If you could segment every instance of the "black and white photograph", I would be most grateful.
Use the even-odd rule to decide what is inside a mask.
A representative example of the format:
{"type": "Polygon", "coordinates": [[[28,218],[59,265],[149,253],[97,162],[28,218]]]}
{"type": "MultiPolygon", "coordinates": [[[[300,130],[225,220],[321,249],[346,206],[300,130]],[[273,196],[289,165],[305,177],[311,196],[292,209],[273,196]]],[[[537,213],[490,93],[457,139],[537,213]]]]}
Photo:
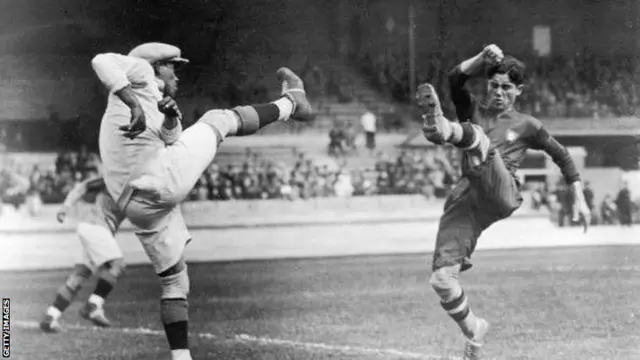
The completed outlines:
{"type": "Polygon", "coordinates": [[[640,0],[0,0],[0,279],[2,359],[45,360],[246,360],[640,360],[640,0]]]}

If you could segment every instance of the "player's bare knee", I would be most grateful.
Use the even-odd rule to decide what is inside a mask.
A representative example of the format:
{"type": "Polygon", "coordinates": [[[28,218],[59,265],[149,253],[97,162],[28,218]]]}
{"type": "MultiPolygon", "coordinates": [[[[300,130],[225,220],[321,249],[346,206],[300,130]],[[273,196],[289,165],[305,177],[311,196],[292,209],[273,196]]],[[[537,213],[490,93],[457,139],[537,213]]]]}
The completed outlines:
{"type": "Polygon", "coordinates": [[[161,299],[187,299],[190,289],[190,281],[188,275],[188,271],[186,263],[183,259],[178,263],[159,275],[162,288],[162,292],[161,299]]]}
{"type": "Polygon", "coordinates": [[[461,292],[461,287],[457,278],[459,270],[459,267],[452,266],[454,267],[445,267],[435,270],[430,277],[430,283],[435,292],[439,295],[443,302],[449,301],[456,298],[461,292]]]}
{"type": "Polygon", "coordinates": [[[123,258],[119,258],[107,262],[100,267],[99,272],[99,276],[103,279],[111,283],[116,283],[117,279],[124,273],[126,267],[123,258]]]}
{"type": "Polygon", "coordinates": [[[74,268],[73,272],[69,276],[67,279],[66,284],[69,288],[74,289],[81,287],[82,283],[92,276],[92,270],[88,266],[81,264],[77,264],[74,268]]]}
{"type": "Polygon", "coordinates": [[[73,299],[80,290],[86,280],[90,278],[92,274],[92,270],[88,266],[81,264],[77,264],[74,268],[71,274],[67,278],[64,284],[59,287],[58,292],[60,294],[64,297],[68,299],[73,299]]]}

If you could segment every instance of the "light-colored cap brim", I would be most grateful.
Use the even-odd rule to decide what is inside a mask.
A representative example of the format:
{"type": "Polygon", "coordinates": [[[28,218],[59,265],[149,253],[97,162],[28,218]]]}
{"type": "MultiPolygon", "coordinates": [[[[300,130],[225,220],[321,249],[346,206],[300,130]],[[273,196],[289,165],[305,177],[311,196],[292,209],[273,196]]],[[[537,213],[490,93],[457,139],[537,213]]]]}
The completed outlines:
{"type": "Polygon", "coordinates": [[[189,60],[181,57],[176,57],[171,59],[168,61],[178,63],[185,64],[189,63],[189,60]]]}

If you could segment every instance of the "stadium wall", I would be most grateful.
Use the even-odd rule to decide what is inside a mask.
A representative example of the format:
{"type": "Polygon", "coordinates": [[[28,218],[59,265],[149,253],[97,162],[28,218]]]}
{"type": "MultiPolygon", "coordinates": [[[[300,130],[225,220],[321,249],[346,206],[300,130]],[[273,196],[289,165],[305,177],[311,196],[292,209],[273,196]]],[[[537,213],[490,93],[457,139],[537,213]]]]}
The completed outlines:
{"type": "MultiPolygon", "coordinates": [[[[321,198],[294,201],[278,200],[202,201],[182,203],[183,214],[188,227],[214,229],[293,226],[307,224],[319,225],[324,224],[370,223],[414,221],[436,221],[442,213],[444,200],[429,200],[419,195],[379,196],[344,198],[321,198]]],[[[29,214],[29,208],[24,208],[17,212],[12,208],[5,205],[0,216],[0,233],[26,233],[42,231],[75,231],[75,214],[71,213],[67,222],[62,225],[56,222],[55,215],[59,208],[58,205],[43,205],[36,214],[29,214]]],[[[534,212],[530,206],[530,197],[526,196],[525,205],[517,212],[517,216],[540,217],[547,217],[546,212],[534,212]]],[[[127,221],[122,227],[126,230],[133,229],[127,221]]]]}

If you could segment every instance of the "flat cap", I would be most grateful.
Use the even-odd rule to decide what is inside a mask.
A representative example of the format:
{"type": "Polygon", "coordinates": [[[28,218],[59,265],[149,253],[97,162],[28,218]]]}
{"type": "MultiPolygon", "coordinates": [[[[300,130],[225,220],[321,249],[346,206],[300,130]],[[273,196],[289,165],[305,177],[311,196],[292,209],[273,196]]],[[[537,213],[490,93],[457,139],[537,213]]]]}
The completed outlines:
{"type": "Polygon", "coordinates": [[[159,62],[175,62],[184,64],[190,62],[186,59],[181,57],[181,50],[175,46],[167,44],[155,42],[150,42],[139,45],[129,52],[129,56],[140,58],[145,60],[152,64],[159,62]]]}

